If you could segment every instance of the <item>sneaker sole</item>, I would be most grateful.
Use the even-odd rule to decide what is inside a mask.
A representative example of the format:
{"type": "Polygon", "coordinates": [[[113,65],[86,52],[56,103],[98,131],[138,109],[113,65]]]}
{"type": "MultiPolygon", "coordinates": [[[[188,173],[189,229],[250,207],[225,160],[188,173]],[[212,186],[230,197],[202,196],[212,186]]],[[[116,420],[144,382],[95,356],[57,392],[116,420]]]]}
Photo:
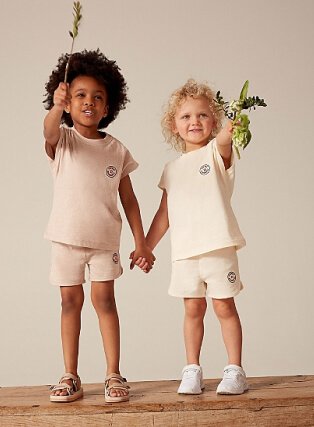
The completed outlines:
{"type": "Polygon", "coordinates": [[[199,391],[201,392],[194,392],[190,391],[189,393],[189,391],[185,392],[180,391],[180,393],[178,390],[177,394],[184,395],[198,395],[202,394],[203,390],[199,391]]]}
{"type": "Polygon", "coordinates": [[[179,391],[178,389],[177,394],[190,395],[197,395],[202,394],[205,388],[205,385],[202,385],[201,387],[201,391],[197,392],[189,391],[179,391]]]}
{"type": "Polygon", "coordinates": [[[216,394],[219,395],[239,395],[243,394],[249,390],[249,388],[244,389],[242,392],[232,393],[234,392],[221,391],[217,391],[216,394]]]}

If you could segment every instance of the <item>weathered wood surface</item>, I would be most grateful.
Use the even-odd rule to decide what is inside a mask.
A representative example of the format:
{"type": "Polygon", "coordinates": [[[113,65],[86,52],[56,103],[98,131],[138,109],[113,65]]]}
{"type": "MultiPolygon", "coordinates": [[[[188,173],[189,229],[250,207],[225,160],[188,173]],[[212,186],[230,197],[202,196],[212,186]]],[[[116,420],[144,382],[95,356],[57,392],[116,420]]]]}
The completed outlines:
{"type": "Polygon", "coordinates": [[[157,427],[230,426],[234,427],[241,426],[309,426],[314,427],[314,376],[305,376],[249,378],[250,391],[240,396],[217,396],[215,392],[219,380],[205,380],[206,387],[204,394],[197,396],[182,396],[177,394],[178,381],[131,382],[131,398],[129,403],[111,404],[104,403],[103,384],[84,384],[84,399],[71,403],[49,403],[49,386],[23,387],[10,387],[0,388],[0,427],[36,426],[59,427],[75,426],[94,427],[102,426],[121,427],[157,427]]]}

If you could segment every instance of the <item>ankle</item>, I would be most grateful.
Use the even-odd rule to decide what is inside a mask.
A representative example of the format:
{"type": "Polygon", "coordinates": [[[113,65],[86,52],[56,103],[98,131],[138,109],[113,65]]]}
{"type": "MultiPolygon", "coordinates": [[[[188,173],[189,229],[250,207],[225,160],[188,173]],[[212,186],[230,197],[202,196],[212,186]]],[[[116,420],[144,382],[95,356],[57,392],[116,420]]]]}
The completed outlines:
{"type": "Polygon", "coordinates": [[[107,369],[106,376],[107,377],[112,374],[116,374],[121,375],[120,372],[120,370],[118,369],[107,369]]]}
{"type": "Polygon", "coordinates": [[[187,363],[185,364],[190,365],[196,365],[200,366],[200,360],[198,359],[192,358],[188,359],[190,358],[187,358],[187,363]]]}
{"type": "Polygon", "coordinates": [[[70,374],[71,374],[76,377],[79,377],[78,373],[76,369],[67,369],[66,368],[65,373],[70,374]]]}

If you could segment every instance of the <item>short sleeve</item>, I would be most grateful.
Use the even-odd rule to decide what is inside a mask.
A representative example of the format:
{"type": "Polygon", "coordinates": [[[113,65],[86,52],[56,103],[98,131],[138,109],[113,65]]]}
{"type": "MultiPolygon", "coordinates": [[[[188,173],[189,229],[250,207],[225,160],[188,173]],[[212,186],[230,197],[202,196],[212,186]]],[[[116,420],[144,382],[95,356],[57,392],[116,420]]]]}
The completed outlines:
{"type": "Polygon", "coordinates": [[[66,137],[66,133],[64,128],[62,125],[60,128],[60,135],[59,140],[54,151],[52,147],[45,140],[45,149],[46,153],[48,156],[50,161],[54,162],[57,156],[57,154],[60,150],[66,137]]]}
{"type": "Polygon", "coordinates": [[[134,159],[131,154],[128,150],[126,150],[124,158],[123,166],[122,170],[121,179],[128,175],[138,167],[138,164],[134,159]]]}
{"type": "Polygon", "coordinates": [[[158,184],[158,187],[162,190],[166,190],[166,168],[164,168],[164,169],[161,176],[160,180],[158,184]]]}

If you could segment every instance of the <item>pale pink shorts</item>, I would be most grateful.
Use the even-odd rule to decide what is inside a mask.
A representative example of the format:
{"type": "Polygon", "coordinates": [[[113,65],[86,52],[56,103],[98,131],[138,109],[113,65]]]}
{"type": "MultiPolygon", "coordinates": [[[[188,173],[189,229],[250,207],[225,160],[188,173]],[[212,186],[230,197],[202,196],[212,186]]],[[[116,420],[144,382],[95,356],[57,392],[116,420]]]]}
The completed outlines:
{"type": "Polygon", "coordinates": [[[235,247],[228,247],[213,251],[197,256],[181,260],[174,261],[172,264],[172,273],[170,286],[168,291],[170,295],[178,297],[189,298],[194,298],[209,297],[219,299],[229,298],[233,297],[239,293],[243,287],[240,277],[239,272],[237,255],[235,247]]]}
{"type": "Polygon", "coordinates": [[[69,245],[57,242],[52,242],[52,261],[51,266],[50,281],[53,285],[62,286],[70,286],[79,285],[85,283],[85,269],[88,268],[90,281],[110,281],[119,277],[123,272],[120,262],[120,257],[118,251],[103,250],[69,245]]]}

